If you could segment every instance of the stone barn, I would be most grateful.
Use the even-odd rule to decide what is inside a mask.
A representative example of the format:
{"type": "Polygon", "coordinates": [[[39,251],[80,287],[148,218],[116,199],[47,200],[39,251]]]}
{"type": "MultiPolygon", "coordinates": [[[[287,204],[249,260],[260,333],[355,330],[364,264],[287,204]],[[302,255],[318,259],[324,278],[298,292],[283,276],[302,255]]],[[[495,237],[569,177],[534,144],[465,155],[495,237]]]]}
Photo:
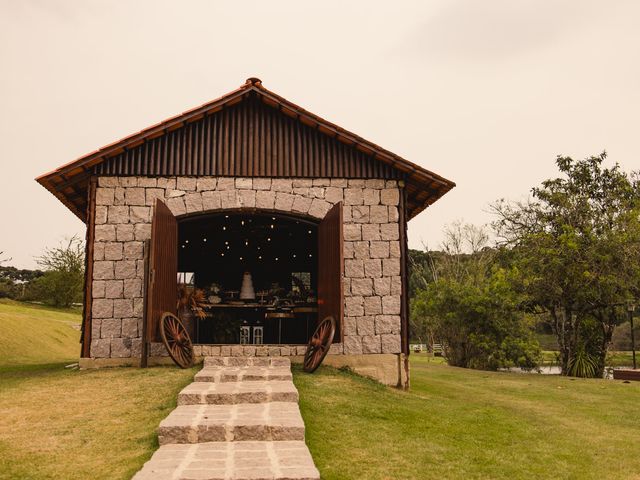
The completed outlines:
{"type": "Polygon", "coordinates": [[[317,323],[330,314],[336,319],[335,339],[325,363],[348,367],[390,385],[407,386],[408,380],[409,329],[408,324],[407,222],[453,188],[456,184],[307,111],[265,88],[259,79],[252,78],[235,91],[106,146],[36,179],[86,224],[86,275],[80,363],[82,367],[155,364],[169,360],[159,337],[159,319],[164,310],[179,314],[191,335],[196,356],[285,356],[300,357],[317,323]]]}

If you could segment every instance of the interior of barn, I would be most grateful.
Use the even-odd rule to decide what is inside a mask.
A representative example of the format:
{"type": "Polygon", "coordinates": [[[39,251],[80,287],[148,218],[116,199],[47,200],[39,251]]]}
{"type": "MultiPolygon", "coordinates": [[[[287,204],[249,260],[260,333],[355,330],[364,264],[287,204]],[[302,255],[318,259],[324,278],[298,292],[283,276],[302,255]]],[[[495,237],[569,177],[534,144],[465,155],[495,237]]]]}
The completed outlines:
{"type": "Polygon", "coordinates": [[[179,314],[196,344],[306,344],[317,323],[318,240],[316,223],[309,220],[280,214],[253,212],[224,212],[180,219],[178,226],[178,258],[179,314]]]}

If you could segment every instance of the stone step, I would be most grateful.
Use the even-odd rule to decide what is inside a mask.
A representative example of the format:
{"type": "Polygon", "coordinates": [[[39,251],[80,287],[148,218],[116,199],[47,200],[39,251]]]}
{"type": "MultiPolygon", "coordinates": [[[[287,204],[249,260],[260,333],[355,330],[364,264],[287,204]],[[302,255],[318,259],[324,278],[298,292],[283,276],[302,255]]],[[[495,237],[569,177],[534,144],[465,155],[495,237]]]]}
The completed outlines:
{"type": "Polygon", "coordinates": [[[206,366],[194,376],[195,382],[208,382],[212,383],[229,382],[254,381],[268,381],[272,380],[291,381],[292,377],[290,366],[206,366]]]}
{"type": "Polygon", "coordinates": [[[185,387],[178,395],[178,405],[217,404],[259,403],[272,402],[298,402],[298,393],[292,381],[285,381],[275,380],[273,381],[250,381],[217,383],[207,382],[195,382],[185,387]]]}
{"type": "Polygon", "coordinates": [[[320,475],[304,442],[299,441],[259,442],[248,441],[244,442],[217,442],[188,445],[180,444],[162,445],[152,457],[133,478],[133,480],[281,480],[320,480],[320,475]]]}
{"type": "Polygon", "coordinates": [[[269,403],[225,405],[185,405],[179,406],[168,415],[160,424],[158,431],[159,445],[174,443],[194,443],[211,442],[304,440],[304,424],[297,403],[289,402],[267,402],[269,403]]]}
{"type": "Polygon", "coordinates": [[[271,366],[276,367],[291,367],[290,359],[286,357],[223,357],[214,356],[212,357],[204,357],[204,367],[213,366],[224,366],[243,367],[254,366],[267,367],[271,366]]]}

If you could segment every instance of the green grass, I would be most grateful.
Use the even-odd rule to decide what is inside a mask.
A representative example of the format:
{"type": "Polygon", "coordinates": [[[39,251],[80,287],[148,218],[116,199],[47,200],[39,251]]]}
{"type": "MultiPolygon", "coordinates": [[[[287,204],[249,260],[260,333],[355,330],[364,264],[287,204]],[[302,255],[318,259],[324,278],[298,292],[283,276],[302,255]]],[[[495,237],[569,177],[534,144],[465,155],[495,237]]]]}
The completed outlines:
{"type": "Polygon", "coordinates": [[[560,377],[474,371],[440,365],[423,356],[412,356],[412,388],[410,392],[400,392],[348,373],[326,368],[311,376],[297,372],[295,380],[301,395],[301,408],[307,427],[307,440],[323,479],[411,479],[415,478],[478,479],[520,479],[543,478],[584,479],[639,478],[640,462],[637,453],[640,443],[640,385],[603,380],[573,380],[560,377]]]}
{"type": "Polygon", "coordinates": [[[81,320],[80,311],[76,309],[55,309],[3,299],[0,303],[0,371],[19,366],[61,362],[76,362],[80,353],[80,347],[79,340],[80,336],[79,327],[81,320]]]}
{"type": "MultiPolygon", "coordinates": [[[[637,454],[640,443],[640,383],[625,384],[617,381],[572,379],[550,376],[484,372],[446,367],[441,358],[412,354],[412,389],[408,393],[389,388],[345,371],[323,368],[311,376],[294,367],[294,380],[300,392],[302,413],[307,427],[307,441],[323,479],[526,479],[535,478],[592,479],[640,478],[640,458],[637,454]]],[[[156,426],[174,408],[178,391],[191,380],[196,369],[158,368],[142,369],[124,368],[78,371],[63,369],[66,363],[77,360],[78,332],[70,326],[79,322],[79,314],[2,301],[0,313],[0,479],[129,479],[157,449],[156,426]],[[14,345],[5,345],[6,337],[14,340],[14,345]]]]}

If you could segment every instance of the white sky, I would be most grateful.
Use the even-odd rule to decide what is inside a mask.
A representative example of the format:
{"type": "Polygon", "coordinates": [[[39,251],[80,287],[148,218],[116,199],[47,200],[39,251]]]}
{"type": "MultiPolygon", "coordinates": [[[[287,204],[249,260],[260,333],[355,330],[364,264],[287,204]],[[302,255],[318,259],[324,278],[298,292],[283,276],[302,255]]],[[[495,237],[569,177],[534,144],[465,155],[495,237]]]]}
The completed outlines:
{"type": "Polygon", "coordinates": [[[640,168],[640,1],[533,0],[325,1],[111,1],[0,0],[0,249],[18,267],[34,267],[33,257],[73,233],[84,235],[84,225],[54,197],[34,181],[34,177],[122,137],[235,89],[251,76],[259,76],[266,87],[309,110],[457,183],[457,187],[410,223],[409,238],[411,247],[438,246],[444,225],[458,219],[481,224],[491,220],[486,206],[500,197],[519,199],[540,181],[555,174],[555,155],[564,154],[579,158],[605,150],[627,170],[640,168]]]}

